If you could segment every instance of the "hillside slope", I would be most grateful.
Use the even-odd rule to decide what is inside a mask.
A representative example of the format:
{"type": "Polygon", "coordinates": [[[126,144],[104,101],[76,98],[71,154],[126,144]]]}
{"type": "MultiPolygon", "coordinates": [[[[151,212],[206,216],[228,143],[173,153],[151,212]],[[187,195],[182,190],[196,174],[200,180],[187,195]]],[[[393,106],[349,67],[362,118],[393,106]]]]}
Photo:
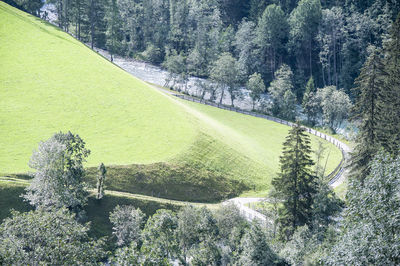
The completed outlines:
{"type": "MultiPolygon", "coordinates": [[[[278,170],[282,145],[289,128],[273,122],[179,100],[164,94],[128,74],[54,26],[0,2],[0,148],[0,173],[8,174],[29,172],[28,161],[39,141],[49,138],[55,132],[68,130],[80,134],[92,152],[87,163],[89,170],[87,181],[94,185],[97,165],[102,161],[109,167],[107,185],[109,189],[181,200],[202,201],[213,201],[238,195],[242,193],[264,195],[269,188],[270,180],[278,170]]],[[[327,172],[334,169],[341,159],[340,151],[331,144],[325,143],[330,151],[327,172]]],[[[312,137],[314,147],[316,147],[316,137],[312,137]]]]}

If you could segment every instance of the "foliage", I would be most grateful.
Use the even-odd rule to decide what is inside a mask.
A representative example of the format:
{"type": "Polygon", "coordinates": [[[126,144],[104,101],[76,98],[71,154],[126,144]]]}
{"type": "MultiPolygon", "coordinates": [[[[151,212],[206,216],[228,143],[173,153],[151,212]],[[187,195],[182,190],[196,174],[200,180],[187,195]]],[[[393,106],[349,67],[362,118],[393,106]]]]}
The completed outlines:
{"type": "Polygon", "coordinates": [[[39,15],[40,13],[40,9],[43,5],[43,1],[39,0],[14,0],[14,1],[17,5],[21,7],[26,11],[34,15],[39,15]]]}
{"type": "Polygon", "coordinates": [[[221,105],[224,95],[226,88],[230,93],[232,107],[234,98],[235,99],[237,91],[237,65],[236,61],[231,54],[227,53],[223,53],[218,59],[213,66],[211,70],[211,78],[219,84],[221,90],[221,94],[219,102],[221,105]]]}
{"type": "Polygon", "coordinates": [[[307,122],[313,125],[316,123],[316,120],[319,113],[321,113],[321,109],[318,97],[316,95],[316,90],[313,77],[312,78],[311,76],[306,85],[305,93],[304,94],[302,104],[304,114],[306,114],[307,118],[307,122]]]}
{"type": "Polygon", "coordinates": [[[330,186],[325,182],[323,178],[319,178],[317,182],[316,192],[313,197],[312,214],[312,221],[311,226],[313,233],[319,240],[323,239],[323,236],[330,225],[335,223],[335,219],[342,209],[343,203],[336,195],[330,186]]]}
{"type": "Polygon", "coordinates": [[[174,232],[178,225],[176,214],[172,213],[171,211],[165,210],[158,210],[152,217],[148,219],[143,232],[143,244],[141,248],[141,252],[144,257],[144,264],[168,265],[169,259],[173,259],[177,257],[179,250],[175,232],[174,232]]]}
{"type": "Polygon", "coordinates": [[[259,70],[268,81],[272,80],[279,64],[286,53],[285,44],[287,41],[289,33],[289,26],[285,15],[280,5],[271,4],[266,7],[262,15],[259,19],[256,31],[256,37],[255,41],[257,45],[257,51],[259,59],[258,66],[259,70]]]}
{"type": "Polygon", "coordinates": [[[117,4],[117,0],[110,0],[110,4],[106,10],[105,17],[107,23],[106,38],[107,36],[106,46],[111,55],[111,61],[113,61],[113,55],[118,51],[122,49],[118,47],[122,41],[123,36],[122,29],[122,21],[118,8],[117,4]]]}
{"type": "Polygon", "coordinates": [[[290,13],[289,22],[290,27],[289,40],[289,47],[297,58],[297,65],[299,69],[306,70],[310,78],[313,74],[313,47],[315,44],[315,38],[317,34],[319,25],[322,15],[321,1],[317,0],[301,0],[296,8],[290,13]]]}
{"type": "Polygon", "coordinates": [[[190,257],[194,258],[197,263],[202,264],[199,262],[206,260],[213,260],[213,258],[218,261],[219,253],[218,248],[215,244],[218,233],[218,229],[216,225],[216,220],[210,211],[204,207],[202,208],[195,208],[189,205],[181,209],[177,214],[178,222],[178,226],[176,230],[176,234],[179,245],[181,262],[185,265],[189,262],[190,257]],[[208,254],[210,257],[207,258],[208,254]]]}
{"type": "Polygon", "coordinates": [[[127,246],[130,242],[140,243],[141,239],[141,231],[143,227],[145,215],[143,213],[140,209],[136,209],[132,206],[127,205],[123,206],[117,205],[113,211],[110,215],[110,220],[113,225],[113,234],[117,239],[117,246],[127,246]]]}
{"type": "Polygon", "coordinates": [[[314,163],[311,158],[311,149],[309,136],[305,133],[303,128],[296,124],[289,132],[284,144],[283,153],[280,158],[281,170],[278,177],[274,178],[272,183],[276,191],[281,194],[283,200],[282,205],[279,209],[279,219],[278,217],[280,239],[289,239],[293,234],[296,228],[305,224],[310,224],[312,219],[312,206],[317,187],[315,178],[310,168],[314,163]]]}
{"type": "Polygon", "coordinates": [[[399,109],[400,103],[400,30],[400,13],[399,13],[396,20],[393,24],[390,31],[390,38],[385,46],[385,68],[384,68],[386,76],[384,80],[384,86],[381,91],[381,101],[377,104],[380,111],[378,128],[379,126],[378,135],[379,141],[384,148],[389,152],[393,154],[398,154],[400,145],[400,113],[399,109]]]}
{"type": "Polygon", "coordinates": [[[397,265],[400,261],[400,240],[397,232],[400,230],[400,205],[399,196],[400,186],[399,182],[400,178],[400,157],[395,158],[386,153],[380,152],[370,163],[370,173],[365,179],[362,186],[360,179],[351,179],[350,186],[347,195],[347,207],[345,210],[343,224],[341,228],[341,235],[329,254],[326,259],[327,265],[360,264],[389,265],[397,265]]]}
{"type": "Polygon", "coordinates": [[[353,111],[354,115],[353,120],[360,120],[359,131],[358,136],[356,140],[357,144],[352,154],[352,174],[363,180],[369,173],[369,163],[377,152],[379,143],[378,137],[379,127],[379,107],[381,99],[381,92],[384,86],[385,70],[379,51],[374,47],[370,47],[370,54],[362,69],[360,74],[356,81],[355,93],[357,96],[353,111]]]}
{"type": "Polygon", "coordinates": [[[260,224],[256,221],[251,224],[250,228],[245,234],[241,242],[241,249],[242,251],[239,262],[240,265],[274,265],[279,262],[279,258],[269,246],[266,239],[266,236],[262,229],[260,224]]]}
{"type": "Polygon", "coordinates": [[[177,54],[175,50],[168,55],[167,56],[163,64],[163,68],[164,67],[168,70],[169,74],[165,83],[165,86],[168,87],[174,88],[177,83],[177,85],[181,83],[183,83],[182,82],[184,78],[187,74],[185,58],[182,54],[177,54]],[[171,80],[172,81],[172,85],[170,85],[171,80]]]}
{"type": "Polygon", "coordinates": [[[26,194],[22,196],[32,205],[36,207],[51,208],[55,207],[57,208],[66,207],[72,209],[78,209],[85,205],[87,196],[84,187],[83,179],[84,171],[83,164],[90,152],[85,146],[85,142],[80,137],[69,132],[65,134],[60,132],[56,134],[48,140],[40,143],[38,148],[33,154],[29,163],[30,167],[36,170],[34,177],[26,190],[26,194]]]}
{"type": "Polygon", "coordinates": [[[271,110],[274,115],[277,115],[285,119],[293,120],[295,117],[295,96],[292,91],[293,87],[293,73],[288,65],[283,64],[275,73],[275,79],[272,81],[268,90],[271,95],[272,101],[272,106],[271,110]]]}
{"type": "Polygon", "coordinates": [[[254,73],[254,74],[250,76],[247,85],[247,87],[250,91],[250,96],[253,102],[253,111],[255,107],[255,102],[259,101],[262,93],[265,91],[265,86],[260,74],[256,73],[254,73]]]}
{"type": "Polygon", "coordinates": [[[237,64],[238,62],[238,71],[241,79],[246,80],[248,76],[255,72],[257,61],[257,56],[255,50],[256,46],[254,41],[255,37],[255,26],[256,26],[254,22],[250,21],[243,20],[239,26],[235,36],[235,42],[234,42],[237,55],[238,55],[237,64]]]}
{"type": "Polygon", "coordinates": [[[70,214],[67,209],[52,210],[48,212],[42,209],[23,213],[12,211],[12,218],[6,218],[0,226],[0,255],[6,264],[19,264],[30,265],[49,264],[53,265],[68,264],[75,264],[96,265],[105,255],[102,248],[103,244],[103,240],[95,241],[88,237],[88,225],[81,225],[75,219],[74,215],[70,214]]]}
{"type": "Polygon", "coordinates": [[[328,86],[317,91],[317,96],[321,104],[323,115],[324,122],[328,125],[330,129],[334,132],[340,127],[343,122],[349,115],[352,105],[351,101],[348,95],[342,90],[336,90],[334,86],[328,86]]]}
{"type": "MultiPolygon", "coordinates": [[[[78,132],[92,152],[86,164],[90,168],[90,176],[84,179],[89,180],[92,188],[96,187],[97,166],[102,162],[107,166],[106,189],[179,199],[217,200],[237,195],[250,188],[253,194],[266,195],[272,175],[279,167],[277,158],[288,127],[264,120],[187,102],[177,104],[92,52],[71,36],[48,24],[10,7],[0,1],[0,23],[8,26],[0,29],[0,35],[5,35],[9,41],[0,46],[2,59],[0,80],[7,85],[8,90],[1,90],[1,108],[6,111],[0,113],[2,135],[0,142],[3,151],[0,155],[0,173],[23,173],[29,171],[27,163],[33,150],[41,138],[48,138],[58,130],[78,132]],[[35,69],[42,69],[46,75],[37,75],[35,69]],[[170,176],[178,182],[168,182],[168,190],[165,185],[170,176]],[[60,62],[64,67],[55,67],[54,62],[60,62]],[[204,161],[205,157],[214,159],[204,161]],[[31,128],[28,134],[25,128],[31,128]],[[26,42],[30,43],[29,47],[25,46],[26,42]],[[209,123],[211,119],[217,123],[209,123]],[[53,51],[49,57],[48,51],[53,51]]],[[[211,15],[215,13],[212,3],[204,1],[197,6],[200,13],[194,13],[189,17],[197,20],[201,14],[206,14],[208,18],[199,22],[209,25],[214,23],[211,15]]],[[[333,148],[326,171],[332,171],[341,159],[340,150],[333,148]]],[[[201,49],[207,48],[207,54],[212,52],[202,39],[199,48],[203,58],[207,58],[201,49]]]]}

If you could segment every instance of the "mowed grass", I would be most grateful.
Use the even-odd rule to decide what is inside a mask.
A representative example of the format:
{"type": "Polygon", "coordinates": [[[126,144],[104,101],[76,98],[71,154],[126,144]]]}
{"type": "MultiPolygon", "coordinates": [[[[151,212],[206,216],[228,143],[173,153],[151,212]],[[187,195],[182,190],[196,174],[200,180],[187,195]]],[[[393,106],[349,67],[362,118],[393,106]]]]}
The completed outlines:
{"type": "MultiPolygon", "coordinates": [[[[112,190],[180,200],[200,202],[213,202],[240,195],[263,196],[267,194],[271,180],[279,170],[279,158],[289,127],[266,120],[180,100],[165,94],[126,73],[65,33],[47,23],[8,6],[0,1],[0,40],[5,40],[0,47],[0,144],[2,148],[0,155],[0,173],[23,173],[28,171],[28,160],[39,141],[48,139],[55,132],[68,130],[80,134],[92,152],[86,165],[88,169],[87,181],[94,186],[96,178],[96,166],[102,161],[108,167],[107,187],[112,190]]],[[[330,151],[326,173],[334,169],[341,159],[341,152],[330,144],[325,142],[330,151]]],[[[313,148],[317,148],[317,138],[312,136],[313,148]]]]}
{"type": "MultiPolygon", "coordinates": [[[[276,176],[279,170],[279,159],[281,155],[284,141],[290,129],[289,127],[268,120],[219,109],[191,102],[184,102],[193,108],[202,113],[217,120],[221,126],[220,133],[220,141],[227,143],[232,147],[249,157],[255,164],[253,169],[244,169],[249,174],[256,177],[252,181],[259,193],[253,191],[242,195],[263,195],[268,188],[264,186],[270,182],[264,182],[276,176]],[[252,170],[256,170],[256,173],[252,173],[252,170]],[[232,139],[227,136],[234,136],[232,139]],[[261,173],[257,173],[259,171],[264,171],[261,173]]],[[[342,158],[341,151],[333,144],[311,134],[309,134],[311,141],[311,149],[316,152],[321,141],[325,150],[321,159],[321,164],[325,169],[325,175],[331,173],[337,166],[342,158]]],[[[315,152],[312,157],[316,160],[315,152]]]]}
{"type": "Polygon", "coordinates": [[[41,140],[46,140],[56,132],[69,130],[80,135],[85,141],[92,152],[88,161],[89,166],[105,162],[109,164],[149,163],[167,160],[184,150],[193,141],[196,132],[186,113],[164,96],[144,83],[115,66],[70,36],[45,22],[8,6],[0,1],[0,98],[0,146],[2,150],[0,154],[0,173],[27,172],[30,155],[41,140]]]}

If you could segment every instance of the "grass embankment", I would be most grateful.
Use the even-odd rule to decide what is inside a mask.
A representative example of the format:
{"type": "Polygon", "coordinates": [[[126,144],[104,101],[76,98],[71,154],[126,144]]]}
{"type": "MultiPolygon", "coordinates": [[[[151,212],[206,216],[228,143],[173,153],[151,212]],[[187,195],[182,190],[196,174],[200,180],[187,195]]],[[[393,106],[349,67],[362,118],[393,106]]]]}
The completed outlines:
{"type": "MultiPolygon", "coordinates": [[[[27,172],[29,158],[40,140],[45,140],[58,131],[70,131],[80,134],[92,152],[87,163],[89,175],[87,180],[94,186],[96,172],[95,168],[101,161],[107,165],[108,173],[106,184],[112,190],[156,196],[172,199],[202,202],[212,202],[239,195],[266,195],[272,178],[278,171],[282,145],[289,128],[266,120],[180,100],[164,94],[120,69],[59,29],[37,18],[26,14],[0,2],[0,39],[6,40],[0,47],[0,145],[2,149],[0,156],[0,173],[14,174],[27,172]]],[[[340,162],[340,151],[327,143],[331,150],[327,167],[327,173],[340,162]]],[[[317,138],[312,137],[313,147],[316,148],[317,138]]]]}

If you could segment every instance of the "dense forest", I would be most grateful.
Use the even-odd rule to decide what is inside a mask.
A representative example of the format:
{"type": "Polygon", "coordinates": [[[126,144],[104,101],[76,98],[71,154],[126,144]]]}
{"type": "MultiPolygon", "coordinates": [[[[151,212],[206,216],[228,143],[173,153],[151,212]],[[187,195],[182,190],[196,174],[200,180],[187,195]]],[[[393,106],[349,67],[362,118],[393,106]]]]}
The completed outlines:
{"type": "MultiPolygon", "coordinates": [[[[357,126],[357,136],[349,165],[348,191],[344,202],[337,197],[319,173],[318,166],[313,160],[309,137],[300,125],[293,126],[286,139],[280,159],[280,171],[274,179],[268,199],[272,202],[264,211],[269,222],[266,228],[259,223],[246,221],[234,206],[226,206],[216,211],[187,206],[176,212],[160,209],[146,221],[142,212],[131,206],[119,206],[109,215],[113,226],[114,254],[104,252],[104,239],[94,240],[87,236],[88,225],[79,223],[80,206],[87,200],[81,180],[84,175],[83,161],[90,154],[79,135],[58,133],[38,147],[41,152],[33,152],[31,163],[35,171],[34,178],[23,197],[37,210],[26,213],[15,212],[0,227],[0,263],[30,263],[33,255],[42,256],[44,263],[98,263],[102,260],[120,265],[275,265],[400,265],[400,259],[400,51],[400,2],[379,0],[374,1],[352,0],[335,1],[305,0],[236,1],[220,0],[55,0],[59,27],[95,47],[107,49],[110,53],[132,57],[159,64],[184,77],[191,75],[210,78],[225,85],[232,95],[235,87],[245,85],[253,91],[264,91],[267,87],[272,96],[284,102],[275,101],[271,112],[292,119],[294,102],[301,103],[311,125],[320,111],[313,105],[316,95],[325,102],[323,108],[336,108],[327,103],[340,98],[339,105],[347,105],[350,118],[357,126]],[[44,227],[53,230],[58,238],[46,234],[36,243],[34,233],[44,227]],[[47,176],[54,176],[55,192],[49,197],[48,188],[41,183],[47,176]],[[67,180],[74,188],[73,193],[62,194],[58,179],[67,180]],[[66,164],[50,164],[66,157],[66,164]],[[50,220],[64,225],[57,229],[50,220]],[[58,251],[49,256],[55,245],[58,251]],[[66,241],[67,245],[59,245],[58,241],[66,241]]],[[[42,2],[13,0],[14,4],[38,16],[46,16],[39,12],[42,2]]],[[[103,197],[103,182],[106,175],[105,166],[100,165],[98,181],[98,198],[103,197]]],[[[329,128],[337,128],[337,118],[328,116],[329,128]]]]}

